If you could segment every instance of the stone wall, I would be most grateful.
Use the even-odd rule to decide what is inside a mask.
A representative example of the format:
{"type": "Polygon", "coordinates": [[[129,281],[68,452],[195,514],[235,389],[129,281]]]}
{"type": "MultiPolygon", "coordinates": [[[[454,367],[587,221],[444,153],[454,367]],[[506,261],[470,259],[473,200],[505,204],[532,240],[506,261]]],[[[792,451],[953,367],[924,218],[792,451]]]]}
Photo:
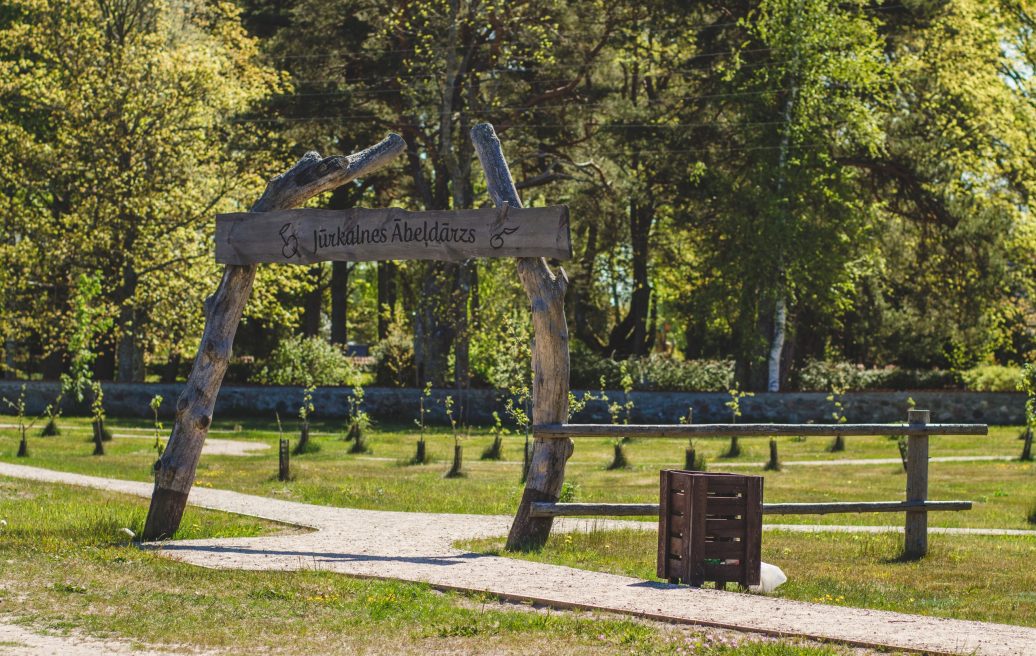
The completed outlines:
{"type": "MultiPolygon", "coordinates": [[[[842,399],[846,416],[851,422],[893,422],[906,420],[907,400],[912,397],[918,409],[929,409],[935,422],[975,422],[996,425],[1019,425],[1024,423],[1024,395],[1017,393],[983,393],[950,391],[878,392],[847,393],[842,399]]],[[[724,405],[730,398],[724,393],[635,392],[630,395],[635,404],[633,423],[677,423],[691,406],[695,423],[729,422],[730,410],[724,405]]],[[[217,400],[215,418],[273,418],[276,411],[283,420],[294,420],[301,401],[303,389],[296,387],[224,386],[217,400]]],[[[831,421],[832,405],[825,393],[762,393],[742,399],[742,422],[822,423],[831,421]]],[[[170,419],[183,384],[129,384],[109,383],[104,385],[104,404],[109,415],[120,417],[150,417],[149,402],[156,393],[164,397],[160,415],[170,419]]],[[[365,408],[378,421],[409,424],[418,414],[420,389],[365,388],[365,408]]],[[[493,410],[505,417],[504,395],[496,390],[469,390],[467,404],[469,422],[491,423],[493,410]]],[[[350,392],[349,388],[319,388],[314,392],[315,419],[346,417],[350,392]]],[[[38,414],[56,397],[59,386],[56,382],[25,382],[28,413],[38,414]]],[[[461,396],[454,390],[436,388],[426,406],[430,412],[429,422],[445,422],[441,400],[452,393],[459,408],[461,396]]],[[[574,419],[579,423],[608,422],[607,404],[595,400],[574,419]]],[[[15,381],[0,381],[0,398],[17,399],[22,383],[15,381]]],[[[66,404],[66,413],[88,414],[89,401],[78,405],[66,404]]],[[[610,400],[622,402],[622,392],[608,391],[610,400]]]]}

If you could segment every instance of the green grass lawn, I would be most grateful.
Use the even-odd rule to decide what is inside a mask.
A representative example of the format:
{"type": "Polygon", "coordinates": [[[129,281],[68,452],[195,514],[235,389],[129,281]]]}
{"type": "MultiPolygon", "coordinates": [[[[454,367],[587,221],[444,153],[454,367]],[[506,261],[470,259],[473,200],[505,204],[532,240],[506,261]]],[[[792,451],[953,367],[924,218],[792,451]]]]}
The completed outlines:
{"type": "MultiPolygon", "coordinates": [[[[121,529],[141,526],[148,501],[107,492],[0,477],[0,559],[0,615],[52,631],[82,631],[101,638],[116,637],[142,646],[159,645],[178,650],[215,649],[231,654],[280,653],[387,653],[700,654],[704,656],[817,656],[849,653],[843,649],[636,621],[617,617],[523,609],[482,596],[440,593],[420,584],[363,580],[324,572],[255,572],[210,570],[179,563],[132,545],[121,529]]],[[[189,508],[179,538],[265,535],[287,530],[279,525],[246,517],[189,508]]]]}
{"type": "MultiPolygon", "coordinates": [[[[277,429],[273,422],[217,421],[210,437],[262,442],[272,448],[249,456],[202,456],[196,484],[318,504],[408,511],[512,514],[520,496],[521,437],[506,437],[503,461],[479,461],[478,456],[491,440],[486,430],[475,430],[463,438],[466,477],[444,479],[453,437],[441,427],[428,432],[429,451],[436,460],[430,465],[406,466],[418,437],[409,426],[381,425],[370,434],[371,454],[350,455],[337,424],[315,422],[314,439],[320,451],[292,458],[294,481],[277,482],[277,429]]],[[[1032,539],[932,536],[932,556],[914,564],[896,561],[903,537],[896,535],[797,534],[766,532],[764,558],[786,569],[792,579],[779,593],[790,598],[974,619],[1032,624],[1036,614],[1032,560],[1036,545],[1032,539]]],[[[1036,465],[1014,461],[930,463],[930,496],[934,499],[973,499],[973,511],[931,513],[931,526],[1035,529],[1026,519],[1036,502],[1036,465]]],[[[111,420],[109,426],[117,436],[108,446],[108,456],[92,457],[89,426],[83,418],[62,419],[63,435],[50,438],[30,437],[30,458],[16,458],[17,430],[0,428],[0,460],[67,471],[143,481],[150,480],[154,439],[145,421],[111,420]]],[[[610,440],[578,439],[567,473],[569,500],[608,502],[648,502],[658,499],[658,468],[682,466],[685,441],[639,439],[626,446],[632,469],[605,471],[613,449],[610,440]]],[[[903,499],[906,479],[899,464],[790,467],[779,473],[744,467],[730,471],[764,474],[767,502],[903,499]]],[[[556,537],[544,551],[529,557],[652,578],[656,549],[652,532],[635,532],[625,538],[608,535],[556,537]],[[573,550],[557,540],[574,540],[573,550]]],[[[895,442],[881,437],[852,437],[845,453],[827,453],[828,439],[781,440],[780,447],[783,460],[824,460],[899,457],[895,442]]],[[[988,437],[932,437],[931,456],[988,455],[1016,456],[1021,446],[1018,428],[994,428],[988,437]]],[[[771,516],[768,522],[903,525],[902,513],[813,516],[771,516]]],[[[727,440],[701,440],[698,445],[709,458],[710,469],[722,471],[727,440]]],[[[768,446],[766,438],[745,438],[740,462],[762,462],[768,446]]],[[[486,543],[471,546],[491,550],[499,545],[486,543]]]]}
{"type": "MultiPolygon", "coordinates": [[[[897,557],[902,548],[902,535],[829,533],[821,535],[768,530],[763,534],[762,561],[780,566],[790,579],[773,596],[804,601],[984,621],[1036,626],[1036,537],[1003,537],[930,535],[930,554],[922,560],[904,561],[897,557]]],[[[657,549],[657,533],[648,531],[624,530],[554,534],[542,551],[520,554],[503,553],[503,538],[460,542],[461,548],[654,580],[657,549]]]]}
{"type": "MultiPolygon", "coordinates": [[[[342,425],[314,422],[314,439],[321,451],[292,458],[295,479],[288,483],[277,482],[277,426],[271,422],[217,421],[210,436],[263,442],[272,448],[250,456],[203,456],[198,472],[197,484],[319,504],[411,511],[511,514],[519,500],[522,439],[513,435],[505,439],[504,461],[479,461],[479,456],[492,440],[483,428],[463,438],[466,478],[444,479],[453,438],[443,428],[434,429],[428,437],[430,452],[437,461],[424,466],[402,466],[413,453],[417,436],[410,427],[382,425],[369,436],[373,452],[368,455],[348,454],[349,444],[340,439],[342,425]]],[[[1031,462],[976,462],[930,463],[930,496],[934,499],[970,499],[976,502],[972,511],[932,513],[929,520],[933,526],[1033,528],[1025,519],[1036,500],[1036,467],[1031,462]]],[[[63,435],[53,438],[30,437],[30,458],[15,458],[18,438],[15,429],[0,429],[0,460],[75,472],[137,480],[149,480],[155,456],[152,434],[145,421],[109,420],[109,426],[117,436],[103,457],[93,457],[89,428],[84,418],[62,419],[63,435]]],[[[566,475],[572,500],[592,502],[649,502],[658,499],[658,469],[682,466],[686,440],[641,439],[625,446],[633,468],[606,472],[613,448],[609,440],[578,438],[566,475]]],[[[898,500],[904,497],[905,477],[899,464],[791,467],[779,473],[741,467],[729,471],[764,474],[767,502],[898,500]]],[[[783,439],[780,444],[782,460],[835,460],[847,458],[899,458],[895,442],[883,437],[851,437],[846,452],[827,453],[827,438],[783,439]]],[[[931,456],[993,455],[1017,456],[1021,448],[1017,428],[993,428],[987,437],[936,437],[931,440],[931,456]]],[[[900,514],[844,514],[820,516],[774,516],[766,519],[774,523],[902,524],[900,514]]],[[[733,462],[763,462],[768,446],[767,438],[742,438],[743,455],[733,462]]],[[[719,458],[727,440],[699,440],[711,470],[722,471],[726,459],[719,458]]],[[[0,416],[0,423],[12,423],[14,418],[0,416]]]]}

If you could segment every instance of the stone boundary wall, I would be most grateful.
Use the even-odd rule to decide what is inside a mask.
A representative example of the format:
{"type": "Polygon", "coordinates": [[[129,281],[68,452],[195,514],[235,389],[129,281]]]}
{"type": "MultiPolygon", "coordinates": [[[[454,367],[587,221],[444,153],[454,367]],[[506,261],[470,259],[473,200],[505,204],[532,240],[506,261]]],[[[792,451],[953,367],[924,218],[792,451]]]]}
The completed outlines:
{"type": "MultiPolygon", "coordinates": [[[[910,397],[918,408],[931,410],[933,422],[987,423],[993,425],[1023,425],[1025,398],[1022,393],[987,393],[944,390],[940,391],[903,391],[846,393],[842,398],[845,414],[850,422],[904,422],[910,397]]],[[[630,395],[635,404],[633,423],[676,423],[692,406],[694,423],[729,423],[730,411],[724,404],[731,398],[725,393],[634,392],[630,395]]],[[[300,387],[223,386],[216,404],[215,418],[242,418],[273,419],[276,411],[284,422],[294,421],[303,395],[300,387]]],[[[743,399],[741,422],[830,423],[834,406],[825,393],[794,392],[790,393],[761,393],[743,399]]],[[[104,383],[104,405],[109,416],[150,418],[149,402],[156,393],[164,397],[160,413],[167,421],[175,413],[175,404],[185,384],[138,384],[104,383]]],[[[459,407],[466,405],[469,422],[490,423],[495,410],[506,420],[505,394],[494,390],[476,389],[467,391],[467,404],[462,404],[463,395],[452,389],[435,389],[426,406],[430,422],[445,423],[441,400],[452,393],[459,407]]],[[[410,424],[417,417],[421,390],[409,388],[370,388],[365,388],[365,409],[378,421],[410,424]]],[[[37,415],[56,397],[60,383],[49,381],[0,381],[0,396],[15,401],[24,383],[28,413],[37,415]]],[[[348,411],[349,388],[318,388],[312,397],[316,409],[313,419],[344,418],[348,411]]],[[[595,400],[573,420],[580,423],[609,422],[606,404],[595,400]]],[[[65,403],[65,413],[89,414],[89,398],[82,404],[65,403]]],[[[607,391],[611,402],[623,402],[622,391],[607,391]]],[[[8,406],[0,411],[10,414],[8,406]]]]}

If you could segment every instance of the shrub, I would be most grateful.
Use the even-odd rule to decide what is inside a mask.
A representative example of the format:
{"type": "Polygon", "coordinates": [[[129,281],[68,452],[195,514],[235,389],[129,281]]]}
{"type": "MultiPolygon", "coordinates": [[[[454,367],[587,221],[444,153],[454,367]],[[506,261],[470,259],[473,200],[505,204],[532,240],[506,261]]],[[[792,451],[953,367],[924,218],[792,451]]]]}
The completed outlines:
{"type": "Polygon", "coordinates": [[[599,386],[602,379],[606,388],[613,389],[622,388],[624,375],[632,376],[633,389],[647,391],[724,391],[732,385],[734,376],[734,363],[730,361],[708,360],[684,360],[657,354],[620,361],[598,355],[578,341],[572,343],[570,380],[573,388],[591,389],[599,386]]]}
{"type": "Polygon", "coordinates": [[[1017,390],[1017,386],[1021,371],[1018,367],[994,365],[984,365],[960,372],[960,377],[966,389],[971,391],[988,392],[1012,392],[1017,390]]]}
{"type": "Polygon", "coordinates": [[[920,370],[904,369],[892,366],[883,368],[868,369],[861,365],[840,361],[809,360],[797,373],[798,389],[805,391],[825,391],[835,389],[850,391],[881,389],[943,389],[959,387],[958,375],[952,371],[942,370],[920,370]]]}
{"type": "Polygon", "coordinates": [[[318,337],[292,336],[282,341],[271,354],[266,363],[253,380],[258,383],[276,385],[293,385],[320,386],[355,385],[360,382],[360,372],[339,348],[318,337]]]}
{"type": "Polygon", "coordinates": [[[372,348],[371,353],[375,360],[375,380],[378,385],[397,387],[404,387],[413,383],[415,379],[413,341],[411,336],[397,323],[393,323],[390,327],[386,338],[380,341],[372,348]]]}

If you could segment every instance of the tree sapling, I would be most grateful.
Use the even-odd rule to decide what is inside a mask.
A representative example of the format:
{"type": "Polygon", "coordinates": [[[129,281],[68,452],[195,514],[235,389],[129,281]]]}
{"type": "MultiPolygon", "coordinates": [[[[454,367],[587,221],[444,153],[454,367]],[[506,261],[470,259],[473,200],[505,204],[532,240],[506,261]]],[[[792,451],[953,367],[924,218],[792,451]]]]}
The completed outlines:
{"type": "MultiPolygon", "coordinates": [[[[734,388],[728,391],[731,398],[725,404],[731,411],[731,423],[737,423],[738,418],[742,415],[741,403],[743,398],[754,396],[754,393],[740,390],[736,382],[734,388]]],[[[730,442],[728,449],[721,457],[726,458],[735,458],[740,456],[742,452],[740,445],[738,436],[732,436],[730,442]]]]}
{"type": "Polygon", "coordinates": [[[302,455],[308,453],[313,453],[319,451],[319,446],[310,442],[310,422],[309,420],[315,409],[312,397],[315,387],[314,385],[307,385],[303,391],[303,399],[298,412],[300,433],[299,440],[293,452],[294,455],[302,455]]]}
{"type": "Polygon", "coordinates": [[[432,386],[430,380],[426,384],[419,397],[419,414],[418,418],[414,420],[420,431],[419,438],[417,442],[414,457],[410,459],[409,464],[414,465],[420,465],[428,463],[430,460],[427,450],[427,446],[425,438],[426,422],[426,400],[430,398],[432,386]]]}
{"type": "Polygon", "coordinates": [[[454,478],[466,476],[462,469],[462,448],[457,430],[457,420],[454,413],[454,402],[452,396],[447,395],[444,401],[445,412],[449,420],[454,439],[454,451],[453,460],[450,469],[445,473],[445,478],[454,478]]]}

